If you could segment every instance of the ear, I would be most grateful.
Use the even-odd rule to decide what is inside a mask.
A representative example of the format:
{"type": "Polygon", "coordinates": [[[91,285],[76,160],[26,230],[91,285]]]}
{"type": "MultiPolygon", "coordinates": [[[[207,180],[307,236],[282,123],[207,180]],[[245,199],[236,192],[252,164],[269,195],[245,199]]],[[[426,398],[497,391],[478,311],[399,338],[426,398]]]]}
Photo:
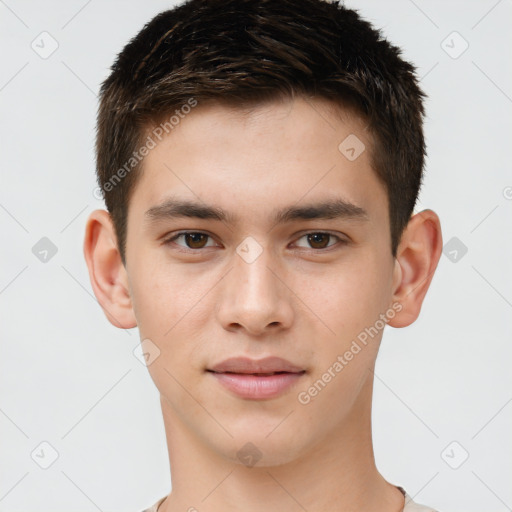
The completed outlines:
{"type": "Polygon", "coordinates": [[[393,279],[393,301],[403,306],[393,319],[388,320],[388,324],[394,327],[404,327],[413,323],[419,315],[423,301],[429,287],[442,252],[442,238],[440,222],[436,213],[431,210],[425,210],[418,213],[411,218],[403,233],[397,252],[393,279]]]}
{"type": "Polygon", "coordinates": [[[95,210],[89,216],[87,222],[83,249],[93,291],[105,314],[112,325],[124,329],[132,328],[137,325],[130,295],[126,270],[122,262],[112,221],[108,212],[104,210],[95,210]]]}

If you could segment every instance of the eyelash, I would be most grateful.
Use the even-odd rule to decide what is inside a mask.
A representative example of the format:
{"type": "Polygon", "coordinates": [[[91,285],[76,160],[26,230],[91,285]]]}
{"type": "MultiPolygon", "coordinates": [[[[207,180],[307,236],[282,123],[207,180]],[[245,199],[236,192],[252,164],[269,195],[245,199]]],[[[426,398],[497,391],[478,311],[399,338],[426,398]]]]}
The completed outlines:
{"type": "MultiPolygon", "coordinates": [[[[327,235],[337,239],[339,243],[335,244],[329,245],[325,248],[318,249],[314,248],[308,249],[315,252],[326,252],[334,248],[338,245],[345,245],[349,242],[334,234],[329,232],[316,231],[312,231],[303,234],[298,240],[305,237],[309,235],[316,234],[327,235]]],[[[170,245],[177,239],[182,236],[189,234],[198,234],[205,235],[210,238],[214,238],[207,233],[198,231],[183,231],[173,235],[172,237],[168,238],[163,241],[163,245],[170,245]]],[[[177,245],[181,248],[177,250],[185,253],[198,253],[204,249],[207,249],[208,247],[194,249],[182,246],[177,245]]],[[[300,248],[304,249],[308,250],[305,248],[300,248]]]]}

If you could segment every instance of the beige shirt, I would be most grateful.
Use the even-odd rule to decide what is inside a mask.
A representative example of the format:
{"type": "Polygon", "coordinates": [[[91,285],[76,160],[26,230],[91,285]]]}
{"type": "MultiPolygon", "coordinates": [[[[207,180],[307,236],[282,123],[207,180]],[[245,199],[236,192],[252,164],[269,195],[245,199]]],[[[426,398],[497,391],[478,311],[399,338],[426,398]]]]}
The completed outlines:
{"type": "MultiPolygon", "coordinates": [[[[400,491],[404,494],[405,498],[405,504],[403,512],[436,512],[436,510],[430,507],[416,503],[412,499],[406,492],[402,487],[398,487],[400,491]]],[[[167,496],[165,496],[162,498],[151,507],[141,512],[158,512],[158,508],[163,502],[167,496]]]]}

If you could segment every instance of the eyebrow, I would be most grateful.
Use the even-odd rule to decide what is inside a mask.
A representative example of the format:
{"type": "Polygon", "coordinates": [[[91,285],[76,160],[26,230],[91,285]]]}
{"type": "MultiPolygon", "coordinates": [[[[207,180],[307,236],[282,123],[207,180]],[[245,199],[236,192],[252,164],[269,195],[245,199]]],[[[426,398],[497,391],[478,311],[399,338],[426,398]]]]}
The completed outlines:
{"type": "MultiPolygon", "coordinates": [[[[340,198],[297,206],[292,205],[273,212],[271,218],[274,224],[282,224],[298,220],[335,219],[368,220],[368,213],[363,208],[340,198]]],[[[194,218],[220,221],[230,224],[235,224],[237,220],[236,216],[216,206],[207,205],[203,203],[179,199],[171,197],[159,204],[148,209],[145,213],[145,217],[150,224],[177,218],[194,218]]]]}

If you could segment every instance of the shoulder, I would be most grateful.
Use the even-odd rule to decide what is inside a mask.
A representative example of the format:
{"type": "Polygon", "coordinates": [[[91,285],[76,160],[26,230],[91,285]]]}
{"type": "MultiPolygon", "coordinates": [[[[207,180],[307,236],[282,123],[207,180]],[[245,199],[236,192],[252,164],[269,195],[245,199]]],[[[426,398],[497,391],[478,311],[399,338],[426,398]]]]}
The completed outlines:
{"type": "Polygon", "coordinates": [[[404,512],[439,512],[434,509],[434,508],[427,506],[414,502],[411,496],[410,497],[407,493],[403,493],[405,494],[405,505],[403,511],[404,512]]]}
{"type": "Polygon", "coordinates": [[[143,510],[142,512],[157,512],[158,508],[165,499],[168,496],[165,496],[160,499],[152,506],[149,508],[143,510]]]}

